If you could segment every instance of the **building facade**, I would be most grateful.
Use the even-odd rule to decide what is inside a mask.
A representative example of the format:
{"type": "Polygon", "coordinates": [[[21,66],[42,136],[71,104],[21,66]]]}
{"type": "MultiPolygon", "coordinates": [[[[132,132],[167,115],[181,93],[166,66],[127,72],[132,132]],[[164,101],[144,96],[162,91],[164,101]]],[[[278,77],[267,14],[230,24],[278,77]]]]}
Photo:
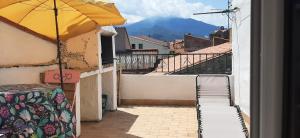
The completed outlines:
{"type": "Polygon", "coordinates": [[[209,39],[205,38],[192,36],[192,34],[186,34],[184,37],[184,48],[186,52],[191,52],[206,48],[210,46],[211,46],[211,41],[209,39]]]}
{"type": "Polygon", "coordinates": [[[139,37],[131,36],[128,38],[130,39],[131,49],[134,50],[152,50],[150,49],[154,50],[157,49],[159,54],[168,54],[170,53],[169,44],[166,42],[161,41],[151,38],[143,36],[139,37]]]}
{"type": "Polygon", "coordinates": [[[210,39],[212,43],[213,46],[218,45],[229,42],[231,42],[231,29],[225,29],[224,27],[220,27],[220,29],[215,31],[215,32],[210,34],[210,39]]]}
{"type": "Polygon", "coordinates": [[[117,32],[118,33],[115,38],[116,52],[117,53],[122,53],[126,52],[131,49],[130,41],[129,40],[129,36],[127,32],[127,29],[124,27],[116,27],[115,29],[117,32]]]}
{"type": "MultiPolygon", "coordinates": [[[[64,47],[62,53],[64,69],[71,69],[80,72],[80,80],[76,85],[76,92],[74,93],[76,96],[76,132],[78,137],[80,134],[81,126],[80,121],[97,121],[102,120],[102,115],[105,110],[116,110],[117,106],[117,87],[116,64],[115,60],[111,61],[110,66],[106,66],[103,64],[106,57],[115,58],[115,37],[117,34],[113,27],[97,27],[95,30],[73,37],[63,42],[64,47]],[[107,106],[103,110],[102,96],[103,94],[107,95],[107,106]],[[101,53],[108,53],[112,53],[108,55],[101,53]]],[[[38,34],[7,21],[0,20],[0,40],[2,43],[0,46],[0,85],[33,84],[42,84],[41,77],[41,73],[51,70],[58,70],[57,55],[57,48],[55,42],[38,34]]]]}

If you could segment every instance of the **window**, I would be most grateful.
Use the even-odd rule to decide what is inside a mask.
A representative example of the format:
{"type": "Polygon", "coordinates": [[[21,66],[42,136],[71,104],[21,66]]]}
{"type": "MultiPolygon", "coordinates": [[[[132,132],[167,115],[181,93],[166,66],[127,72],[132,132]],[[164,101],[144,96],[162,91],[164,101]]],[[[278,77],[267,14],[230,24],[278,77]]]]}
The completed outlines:
{"type": "Polygon", "coordinates": [[[139,44],[139,49],[143,49],[143,44],[139,44]]]}
{"type": "Polygon", "coordinates": [[[136,45],[134,44],[133,43],[131,49],[136,49],[136,45]]]}

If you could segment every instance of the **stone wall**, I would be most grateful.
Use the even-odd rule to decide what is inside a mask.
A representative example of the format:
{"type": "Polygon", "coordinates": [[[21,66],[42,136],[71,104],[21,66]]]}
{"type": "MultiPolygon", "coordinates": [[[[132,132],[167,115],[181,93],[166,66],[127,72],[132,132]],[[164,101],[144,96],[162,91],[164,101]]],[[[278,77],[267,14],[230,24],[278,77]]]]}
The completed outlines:
{"type": "Polygon", "coordinates": [[[98,50],[102,48],[98,46],[98,31],[95,30],[90,32],[77,36],[66,41],[63,51],[64,62],[66,63],[67,67],[67,68],[80,70],[87,71],[94,70],[98,68],[99,61],[98,60],[98,50]]]}

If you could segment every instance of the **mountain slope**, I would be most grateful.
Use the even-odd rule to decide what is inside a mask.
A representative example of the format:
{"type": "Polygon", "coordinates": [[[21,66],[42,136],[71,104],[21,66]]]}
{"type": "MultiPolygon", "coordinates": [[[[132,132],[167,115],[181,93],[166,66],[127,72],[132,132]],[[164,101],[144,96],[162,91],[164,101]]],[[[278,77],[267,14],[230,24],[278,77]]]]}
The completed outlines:
{"type": "Polygon", "coordinates": [[[184,34],[190,33],[195,36],[207,36],[219,27],[212,25],[199,21],[193,19],[175,18],[171,17],[173,18],[152,18],[148,19],[132,24],[126,26],[129,35],[137,36],[140,35],[149,35],[154,38],[161,40],[170,41],[170,40],[179,39],[183,39],[184,34]]]}

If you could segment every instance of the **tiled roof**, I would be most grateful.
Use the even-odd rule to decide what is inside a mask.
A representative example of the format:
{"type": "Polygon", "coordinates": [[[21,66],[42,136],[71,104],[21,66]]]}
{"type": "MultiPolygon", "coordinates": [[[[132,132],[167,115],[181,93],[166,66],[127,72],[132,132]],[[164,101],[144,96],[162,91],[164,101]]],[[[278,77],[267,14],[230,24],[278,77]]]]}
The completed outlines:
{"type": "Polygon", "coordinates": [[[225,43],[220,45],[214,46],[213,46],[199,50],[198,51],[190,52],[191,53],[224,53],[228,52],[232,50],[232,44],[230,43],[225,43]]]}
{"type": "Polygon", "coordinates": [[[187,53],[191,55],[184,55],[186,54],[180,55],[178,55],[174,57],[170,57],[165,59],[164,58],[162,63],[169,63],[169,66],[162,66],[164,67],[158,66],[158,69],[157,67],[158,72],[161,71],[167,71],[167,70],[171,72],[183,69],[188,68],[187,60],[188,61],[194,61],[195,64],[198,64],[203,62],[207,60],[206,58],[207,58],[210,60],[214,58],[217,58],[212,54],[217,54],[226,53],[230,52],[232,50],[231,43],[224,43],[224,44],[213,46],[196,51],[187,53]],[[199,54],[199,53],[206,54],[208,54],[207,57],[205,56],[198,56],[196,55],[196,59],[192,54],[199,54]],[[174,61],[176,62],[173,62],[174,61]],[[170,67],[172,68],[169,68],[170,67]]]}
{"type": "Polygon", "coordinates": [[[203,37],[195,36],[188,34],[189,35],[184,35],[190,37],[197,39],[210,40],[209,38],[203,37]]]}

